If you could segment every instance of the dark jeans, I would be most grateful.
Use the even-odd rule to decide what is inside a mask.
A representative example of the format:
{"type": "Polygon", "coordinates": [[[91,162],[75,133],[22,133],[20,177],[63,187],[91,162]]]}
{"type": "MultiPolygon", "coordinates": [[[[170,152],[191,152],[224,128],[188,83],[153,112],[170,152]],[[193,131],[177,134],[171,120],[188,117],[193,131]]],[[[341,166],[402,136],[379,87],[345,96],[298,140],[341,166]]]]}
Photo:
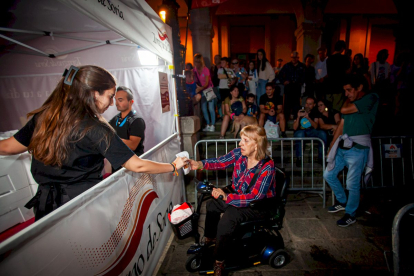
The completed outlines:
{"type": "MultiPolygon", "coordinates": [[[[319,138],[324,142],[325,146],[325,150],[327,150],[327,135],[325,131],[324,130],[308,129],[300,129],[295,131],[294,136],[296,138],[312,137],[319,138]]],[[[301,141],[297,140],[299,141],[295,141],[296,153],[296,157],[302,157],[302,154],[301,141]]],[[[318,142],[318,158],[322,158],[322,144],[318,142]]]]}
{"type": "Polygon", "coordinates": [[[216,238],[215,256],[216,260],[221,261],[225,260],[229,253],[233,233],[235,232],[237,226],[243,222],[263,218],[266,213],[247,207],[238,208],[227,204],[222,200],[213,199],[208,201],[206,207],[207,211],[205,223],[205,237],[211,238],[216,238]],[[224,213],[221,219],[220,218],[221,213],[224,213]]]}

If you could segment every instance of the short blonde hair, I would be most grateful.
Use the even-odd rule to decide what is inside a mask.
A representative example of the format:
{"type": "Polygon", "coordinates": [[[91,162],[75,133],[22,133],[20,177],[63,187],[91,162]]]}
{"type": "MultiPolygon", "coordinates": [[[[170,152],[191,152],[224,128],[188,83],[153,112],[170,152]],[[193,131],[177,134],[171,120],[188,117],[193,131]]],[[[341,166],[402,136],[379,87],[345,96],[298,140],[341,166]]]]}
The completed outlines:
{"type": "Polygon", "coordinates": [[[268,142],[265,129],[264,128],[257,125],[248,125],[241,130],[240,135],[241,136],[243,135],[248,137],[253,140],[256,141],[257,145],[257,149],[256,158],[257,160],[261,160],[265,158],[268,153],[267,149],[268,147],[268,142]]]}
{"type": "Polygon", "coordinates": [[[198,53],[197,52],[194,56],[193,64],[194,63],[196,62],[194,61],[199,61],[202,65],[203,68],[205,65],[204,60],[202,54],[198,53]]]}

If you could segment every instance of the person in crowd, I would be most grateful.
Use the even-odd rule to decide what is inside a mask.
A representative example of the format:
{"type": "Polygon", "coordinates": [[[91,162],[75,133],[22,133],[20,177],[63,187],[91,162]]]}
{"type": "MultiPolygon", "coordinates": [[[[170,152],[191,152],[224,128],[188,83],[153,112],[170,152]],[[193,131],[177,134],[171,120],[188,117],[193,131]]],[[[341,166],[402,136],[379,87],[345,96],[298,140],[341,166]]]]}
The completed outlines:
{"type": "MultiPolygon", "coordinates": [[[[212,65],[210,69],[210,73],[212,80],[213,85],[215,94],[216,94],[217,98],[215,102],[215,107],[218,107],[218,102],[222,103],[221,102],[221,100],[219,90],[219,86],[220,80],[218,77],[218,71],[221,67],[221,56],[219,55],[215,55],[214,58],[214,65],[212,65]]],[[[221,108],[217,108],[219,118],[216,119],[221,121],[223,116],[221,108]]]]}
{"type": "Polygon", "coordinates": [[[284,114],[287,121],[292,113],[293,114],[300,109],[301,103],[300,99],[301,97],[301,90],[305,80],[305,64],[299,61],[299,53],[295,51],[291,53],[291,62],[286,63],[283,67],[280,73],[280,78],[284,85],[284,114]]]}
{"type": "Polygon", "coordinates": [[[235,85],[230,88],[230,96],[224,100],[223,109],[224,116],[222,124],[221,131],[220,139],[224,139],[227,129],[231,120],[234,121],[238,121],[242,119],[246,115],[247,109],[246,104],[243,97],[240,95],[238,87],[235,85]]]}
{"type": "Polygon", "coordinates": [[[203,90],[204,90],[214,86],[211,80],[210,73],[208,69],[204,64],[204,60],[202,54],[195,54],[194,59],[194,67],[193,71],[195,76],[195,79],[197,84],[196,93],[201,93],[201,107],[204,118],[207,124],[203,131],[215,132],[215,104],[216,98],[208,102],[204,94],[203,95],[203,90]]]}
{"type": "Polygon", "coordinates": [[[194,71],[192,70],[186,70],[185,73],[186,84],[186,88],[193,100],[193,104],[194,104],[200,101],[202,96],[200,92],[198,93],[196,92],[197,88],[197,85],[194,79],[194,71]]]}
{"type": "Polygon", "coordinates": [[[194,69],[192,64],[190,63],[186,63],[185,68],[185,70],[193,70],[194,69]]]}
{"type": "Polygon", "coordinates": [[[235,74],[233,70],[229,68],[229,60],[227,57],[223,57],[222,59],[221,57],[221,67],[218,71],[219,85],[220,100],[217,106],[221,110],[222,118],[224,119],[225,112],[224,111],[223,105],[223,101],[230,96],[230,87],[232,87],[236,82],[236,78],[235,74]]]}
{"type": "Polygon", "coordinates": [[[275,92],[276,86],[272,83],[267,83],[266,86],[266,94],[261,96],[260,103],[260,110],[259,125],[263,127],[266,121],[267,120],[271,120],[275,125],[278,121],[280,128],[282,137],[287,138],[285,131],[286,125],[286,121],[283,112],[283,108],[282,97],[279,96],[279,91],[275,92]]]}
{"type": "Polygon", "coordinates": [[[328,208],[328,212],[334,213],[345,210],[345,214],[341,219],[337,221],[337,225],[341,227],[346,227],[356,222],[355,216],[359,203],[360,196],[361,176],[372,171],[373,165],[371,139],[372,128],[374,124],[378,107],[378,95],[374,93],[367,94],[363,89],[364,78],[359,75],[350,75],[345,79],[343,88],[344,88],[347,99],[341,109],[342,118],[334,134],[327,160],[328,164],[324,174],[324,178],[330,186],[336,197],[338,203],[328,208]],[[346,183],[347,188],[349,192],[348,199],[341,183],[338,178],[338,173],[343,170],[345,166],[348,168],[346,183]]]}
{"type": "Polygon", "coordinates": [[[379,95],[381,101],[381,105],[387,105],[393,103],[392,96],[392,91],[390,91],[390,84],[389,86],[390,81],[389,76],[390,78],[391,69],[390,64],[386,61],[389,55],[387,49],[383,49],[378,52],[377,56],[376,61],[371,64],[369,69],[369,73],[371,77],[372,89],[374,91],[379,95]]]}
{"type": "Polygon", "coordinates": [[[305,101],[306,97],[310,96],[314,97],[314,92],[315,76],[316,72],[314,67],[311,65],[313,64],[315,60],[315,56],[311,54],[307,54],[305,57],[305,74],[304,78],[305,88],[305,93],[301,96],[303,96],[305,101]]]}
{"type": "Polygon", "coordinates": [[[239,60],[237,59],[233,59],[232,62],[232,68],[237,78],[237,85],[241,94],[242,94],[243,98],[245,98],[247,93],[247,90],[246,83],[248,75],[246,70],[244,67],[240,67],[239,64],[239,60]]]}
{"type": "Polygon", "coordinates": [[[134,102],[132,90],[124,86],[119,86],[116,93],[115,98],[116,105],[117,109],[120,113],[112,118],[109,123],[116,132],[116,133],[121,139],[135,154],[139,156],[144,153],[145,129],[146,128],[145,121],[137,115],[135,110],[132,110],[132,106],[134,102]]]}
{"type": "Polygon", "coordinates": [[[277,77],[281,70],[283,66],[282,63],[283,63],[283,59],[279,58],[280,59],[277,59],[276,63],[276,67],[274,68],[275,74],[276,78],[277,77]]]}
{"type": "Polygon", "coordinates": [[[246,100],[247,114],[245,115],[256,118],[257,117],[258,109],[255,103],[255,95],[251,93],[247,94],[246,100]]]}
{"type": "Polygon", "coordinates": [[[284,86],[282,82],[280,81],[279,74],[283,67],[283,59],[279,58],[276,62],[276,67],[274,68],[275,72],[275,83],[280,89],[280,96],[282,96],[283,98],[284,92],[284,86]]]}
{"type": "Polygon", "coordinates": [[[248,78],[247,85],[249,93],[255,95],[257,94],[256,90],[258,85],[258,73],[254,61],[250,61],[249,64],[248,71],[247,69],[248,78]]]}
{"type": "Polygon", "coordinates": [[[320,116],[318,120],[319,124],[319,128],[324,131],[327,132],[327,144],[329,144],[333,138],[333,134],[336,130],[341,118],[340,113],[332,108],[328,108],[328,104],[326,100],[318,100],[317,102],[317,106],[319,113],[320,116]]]}
{"type": "Polygon", "coordinates": [[[371,89],[371,85],[370,78],[368,72],[368,67],[362,54],[360,53],[359,53],[355,55],[353,59],[352,64],[351,74],[356,74],[362,76],[366,79],[366,83],[364,84],[365,88],[364,91],[368,91],[371,89]]]}
{"type": "Polygon", "coordinates": [[[318,55],[319,59],[315,66],[315,92],[316,98],[321,99],[325,99],[326,95],[326,88],[327,90],[326,83],[327,70],[326,66],[327,56],[327,51],[325,47],[321,47],[316,51],[318,51],[318,55]]]}
{"type": "MultiPolygon", "coordinates": [[[[320,116],[318,110],[315,108],[316,104],[316,100],[312,97],[308,97],[306,100],[305,107],[298,111],[293,125],[294,133],[294,137],[297,138],[311,137],[320,138],[323,142],[326,150],[327,146],[327,135],[325,131],[318,129],[320,116]]],[[[302,150],[301,141],[295,141],[296,152],[295,153],[297,158],[296,162],[296,166],[301,167],[302,165],[302,150]]],[[[318,142],[318,163],[322,164],[322,144],[318,142]]]]}
{"type": "Polygon", "coordinates": [[[273,69],[268,60],[266,57],[266,53],[263,49],[259,49],[257,52],[257,68],[259,77],[258,86],[256,90],[257,104],[259,107],[260,103],[260,97],[266,93],[266,85],[268,82],[272,82],[275,78],[275,74],[273,69]]]}
{"type": "Polygon", "coordinates": [[[238,147],[227,154],[218,158],[212,158],[201,161],[191,161],[191,169],[219,170],[234,167],[232,178],[232,187],[235,193],[225,193],[221,188],[215,188],[212,193],[213,199],[207,202],[206,207],[207,211],[205,225],[205,244],[209,245],[215,243],[214,255],[215,259],[214,271],[215,275],[223,275],[224,271],[225,260],[231,253],[231,247],[229,246],[232,236],[236,229],[242,222],[259,219],[263,218],[267,216],[266,210],[248,207],[251,201],[269,198],[276,196],[276,189],[274,162],[271,158],[266,158],[269,154],[267,151],[268,143],[264,128],[256,125],[251,125],[244,127],[241,131],[241,140],[238,147]],[[255,183],[251,182],[257,172],[257,179],[255,183]]]}
{"type": "Polygon", "coordinates": [[[344,94],[342,84],[346,74],[350,72],[350,64],[347,56],[343,55],[346,48],[346,43],[342,40],[338,40],[335,45],[333,54],[327,59],[327,70],[329,83],[328,88],[328,92],[326,96],[327,100],[332,103],[332,107],[337,110],[340,110],[344,101],[344,94]]]}
{"type": "Polygon", "coordinates": [[[123,167],[132,171],[144,173],[160,173],[175,172],[186,164],[187,158],[178,158],[172,163],[160,163],[141,159],[118,137],[113,129],[101,115],[113,104],[116,88],[116,82],[113,76],[106,70],[97,66],[87,65],[77,68],[72,66],[65,73],[50,96],[41,107],[29,113],[28,117],[32,116],[28,123],[11,138],[0,141],[0,155],[12,155],[29,151],[32,155],[31,171],[34,179],[39,185],[36,195],[25,206],[30,209],[34,207],[36,221],[63,205],[72,199],[95,185],[102,180],[102,172],[104,165],[104,158],[107,158],[114,168],[123,167]]]}

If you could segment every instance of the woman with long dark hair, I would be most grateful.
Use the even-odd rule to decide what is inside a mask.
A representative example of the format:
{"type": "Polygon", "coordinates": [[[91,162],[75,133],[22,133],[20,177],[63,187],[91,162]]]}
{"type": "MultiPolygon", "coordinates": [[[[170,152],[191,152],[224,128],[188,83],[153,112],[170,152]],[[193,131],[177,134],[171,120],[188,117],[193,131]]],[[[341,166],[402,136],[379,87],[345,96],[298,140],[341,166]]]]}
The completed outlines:
{"type": "Polygon", "coordinates": [[[32,155],[31,172],[35,180],[39,185],[38,191],[34,198],[27,203],[26,208],[34,208],[36,221],[103,180],[101,174],[104,164],[104,158],[107,158],[115,169],[122,166],[129,170],[144,173],[160,173],[175,172],[187,163],[187,158],[178,158],[170,164],[166,163],[160,163],[141,159],[124,144],[101,114],[105,112],[113,103],[113,98],[115,94],[116,82],[113,76],[105,69],[95,66],[83,66],[79,68],[71,66],[70,70],[66,71],[51,95],[41,107],[29,113],[28,117],[33,116],[26,125],[11,138],[0,141],[0,155],[10,155],[22,153],[28,150],[32,155]]]}
{"type": "Polygon", "coordinates": [[[224,100],[223,109],[224,116],[221,129],[221,134],[220,139],[224,139],[226,132],[230,122],[230,120],[237,121],[241,120],[244,116],[246,114],[247,110],[246,104],[243,97],[241,96],[239,91],[238,86],[235,85],[230,88],[230,96],[224,100]]]}
{"type": "Polygon", "coordinates": [[[259,77],[257,90],[256,91],[257,99],[256,97],[258,107],[260,104],[260,97],[265,94],[266,90],[266,85],[268,82],[272,82],[275,78],[275,73],[267,58],[266,59],[266,54],[264,50],[260,48],[257,52],[257,69],[259,77]]]}

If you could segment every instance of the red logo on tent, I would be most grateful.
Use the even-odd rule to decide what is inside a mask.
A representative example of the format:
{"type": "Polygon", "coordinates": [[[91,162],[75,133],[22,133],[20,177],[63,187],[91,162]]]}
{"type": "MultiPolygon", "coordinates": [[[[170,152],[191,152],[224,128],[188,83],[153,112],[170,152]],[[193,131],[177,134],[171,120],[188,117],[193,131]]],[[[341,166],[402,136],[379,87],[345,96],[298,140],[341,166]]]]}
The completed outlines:
{"type": "Polygon", "coordinates": [[[393,144],[392,146],[391,144],[390,149],[396,149],[396,148],[393,144]]]}
{"type": "Polygon", "coordinates": [[[161,40],[162,41],[163,41],[168,37],[166,33],[165,32],[162,36],[160,33],[158,33],[159,37],[161,40]]]}

